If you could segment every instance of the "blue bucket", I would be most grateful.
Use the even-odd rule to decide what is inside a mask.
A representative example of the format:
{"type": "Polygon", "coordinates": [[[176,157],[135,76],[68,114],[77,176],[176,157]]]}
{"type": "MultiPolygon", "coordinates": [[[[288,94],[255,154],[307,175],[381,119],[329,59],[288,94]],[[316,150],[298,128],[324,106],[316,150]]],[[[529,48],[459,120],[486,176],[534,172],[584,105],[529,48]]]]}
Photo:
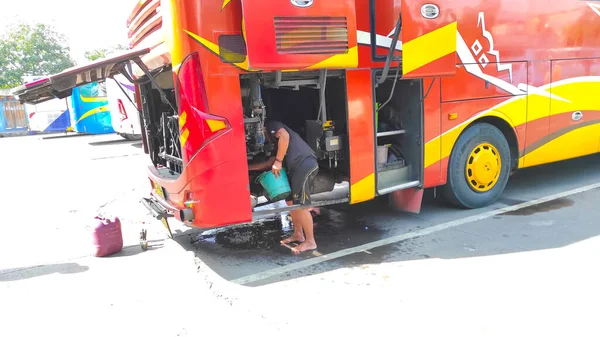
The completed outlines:
{"type": "Polygon", "coordinates": [[[258,182],[262,185],[266,192],[269,200],[274,202],[278,201],[283,200],[291,193],[291,189],[285,169],[280,170],[280,177],[276,178],[272,172],[273,171],[267,171],[258,176],[256,180],[258,182]]]}

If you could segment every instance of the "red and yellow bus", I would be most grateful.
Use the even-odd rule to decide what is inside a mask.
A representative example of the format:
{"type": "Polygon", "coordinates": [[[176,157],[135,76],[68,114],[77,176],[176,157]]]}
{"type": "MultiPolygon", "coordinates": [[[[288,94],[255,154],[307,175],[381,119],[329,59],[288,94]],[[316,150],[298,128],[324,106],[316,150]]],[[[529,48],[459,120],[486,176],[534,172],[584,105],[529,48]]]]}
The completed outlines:
{"type": "Polygon", "coordinates": [[[145,202],[159,218],[173,217],[193,227],[208,228],[248,222],[263,212],[254,208],[261,191],[247,165],[272,153],[260,135],[266,117],[279,120],[303,136],[318,155],[320,168],[313,193],[325,196],[315,204],[361,203],[386,194],[397,208],[418,213],[424,189],[439,187],[450,202],[464,208],[484,207],[499,199],[512,172],[519,169],[595,153],[600,150],[600,57],[600,1],[561,0],[455,0],[274,0],[145,0],[136,4],[128,21],[131,52],[58,74],[19,91],[24,102],[63,94],[75,86],[122,72],[136,84],[151,195],[145,202]],[[327,197],[336,184],[346,181],[348,193],[327,197]]]}

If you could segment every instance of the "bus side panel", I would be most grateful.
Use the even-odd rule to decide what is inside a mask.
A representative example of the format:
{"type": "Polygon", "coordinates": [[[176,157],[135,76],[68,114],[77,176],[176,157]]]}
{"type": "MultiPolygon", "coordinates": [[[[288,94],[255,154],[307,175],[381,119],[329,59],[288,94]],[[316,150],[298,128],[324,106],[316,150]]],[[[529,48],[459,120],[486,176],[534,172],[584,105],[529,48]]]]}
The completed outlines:
{"type": "MultiPolygon", "coordinates": [[[[360,1],[356,1],[356,11],[358,52],[359,60],[358,68],[383,68],[387,55],[391,46],[393,34],[401,9],[401,5],[399,1],[393,0],[377,0],[374,13],[371,10],[370,2],[375,0],[364,0],[360,1]],[[374,52],[371,45],[371,39],[372,25],[374,20],[375,40],[376,49],[374,52]],[[375,17],[371,17],[373,13],[375,17]]],[[[401,56],[402,42],[400,38],[396,45],[396,56],[401,56]]],[[[398,67],[398,62],[392,62],[392,68],[398,67]]]]}
{"type": "Polygon", "coordinates": [[[350,70],[346,72],[347,86],[348,112],[348,124],[350,155],[350,203],[357,203],[373,199],[375,196],[375,179],[374,108],[372,82],[370,69],[363,69],[361,70],[350,70]]]}
{"type": "Polygon", "coordinates": [[[441,137],[442,179],[444,183],[447,181],[448,162],[455,144],[462,132],[475,120],[486,117],[493,117],[501,119],[510,125],[515,131],[518,140],[524,139],[524,134],[520,133],[517,126],[525,124],[527,105],[528,100],[526,95],[520,95],[511,99],[507,98],[492,98],[442,103],[441,107],[442,119],[442,130],[446,130],[441,137]],[[451,119],[450,116],[457,116],[457,119],[451,119]]]}
{"type": "Polygon", "coordinates": [[[424,139],[425,143],[424,152],[424,187],[427,188],[443,184],[441,172],[441,117],[441,81],[433,79],[425,79],[423,85],[425,97],[424,110],[424,139]]]}
{"type": "Polygon", "coordinates": [[[427,5],[421,1],[409,0],[404,0],[401,7],[402,17],[402,29],[401,36],[403,45],[402,58],[402,64],[403,78],[416,78],[432,76],[448,76],[456,73],[457,29],[458,29],[457,16],[453,9],[452,2],[447,0],[443,1],[438,0],[435,5],[431,4],[427,5]],[[422,14],[425,8],[437,8],[438,14],[435,18],[425,18],[422,14]]]}
{"type": "Polygon", "coordinates": [[[598,152],[600,129],[600,104],[597,97],[600,87],[600,59],[577,59],[573,60],[562,60],[552,61],[551,70],[552,75],[551,94],[549,118],[547,118],[548,131],[546,136],[538,137],[528,144],[527,154],[525,158],[525,164],[529,166],[569,159],[592,154],[598,152]]]}
{"type": "Polygon", "coordinates": [[[75,131],[83,133],[103,134],[108,133],[113,133],[112,121],[109,109],[108,100],[98,82],[95,82],[79,87],[73,89],[71,95],[75,131]]]}
{"type": "Polygon", "coordinates": [[[348,0],[326,1],[316,1],[312,4],[304,5],[305,0],[280,1],[276,4],[262,0],[241,0],[244,19],[247,56],[249,69],[278,70],[282,68],[294,69],[307,68],[317,69],[326,68],[352,68],[358,65],[358,53],[356,44],[357,34],[355,14],[355,1],[348,0]]]}
{"type": "MultiPolygon", "coordinates": [[[[530,94],[528,97],[528,104],[526,122],[526,136],[525,141],[521,144],[519,149],[520,153],[519,168],[534,166],[544,162],[539,158],[535,158],[535,155],[531,156],[529,154],[534,150],[541,139],[545,139],[548,135],[551,98],[549,94],[548,95],[530,94]]],[[[545,88],[548,93],[550,92],[551,80],[551,62],[547,61],[541,62],[538,61],[534,62],[529,62],[528,71],[529,85],[534,87],[545,88]]]]}
{"type": "Polygon", "coordinates": [[[56,98],[45,102],[37,104],[25,104],[25,108],[29,116],[30,130],[34,131],[43,132],[41,131],[50,132],[65,131],[68,127],[72,125],[71,118],[71,112],[68,105],[69,99],[60,99],[56,98]]]}
{"type": "Polygon", "coordinates": [[[135,86],[122,75],[118,75],[111,79],[106,80],[107,98],[109,105],[112,126],[116,133],[122,134],[141,135],[141,131],[138,110],[135,104],[135,86]]]}
{"type": "Polygon", "coordinates": [[[467,64],[457,65],[457,72],[454,76],[440,78],[443,85],[442,96],[441,98],[443,102],[467,100],[500,97],[510,97],[515,95],[524,95],[525,93],[518,89],[517,85],[521,83],[528,83],[528,62],[492,63],[488,63],[481,64],[467,64]],[[465,87],[463,83],[470,83],[465,87]]]}
{"type": "Polygon", "coordinates": [[[210,113],[227,119],[232,128],[228,136],[229,140],[225,142],[225,138],[215,140],[215,147],[210,150],[204,149],[200,151],[218,151],[209,155],[210,161],[214,163],[224,163],[218,167],[218,175],[206,178],[217,180],[219,187],[211,190],[211,197],[220,200],[220,204],[226,207],[215,211],[209,210],[214,216],[215,223],[226,224],[246,222],[252,220],[252,210],[250,200],[250,195],[246,146],[240,83],[239,76],[205,75],[207,96],[209,100],[210,113]]]}

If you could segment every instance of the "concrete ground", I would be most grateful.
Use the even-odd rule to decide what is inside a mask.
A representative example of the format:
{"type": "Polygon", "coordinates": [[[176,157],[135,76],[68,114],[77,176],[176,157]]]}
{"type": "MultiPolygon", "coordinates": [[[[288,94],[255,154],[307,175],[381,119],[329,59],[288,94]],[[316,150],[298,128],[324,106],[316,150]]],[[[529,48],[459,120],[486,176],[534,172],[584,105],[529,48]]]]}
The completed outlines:
{"type": "Polygon", "coordinates": [[[284,216],[248,226],[201,233],[177,226],[177,239],[167,240],[159,222],[152,220],[139,200],[149,189],[143,166],[145,158],[138,142],[127,142],[114,135],[74,137],[50,139],[45,135],[0,140],[0,148],[5,159],[0,170],[4,178],[0,243],[0,336],[30,336],[39,332],[68,336],[124,335],[136,332],[154,336],[195,336],[212,332],[275,335],[394,333],[415,336],[449,335],[454,336],[558,335],[597,336],[600,332],[593,306],[600,300],[598,263],[600,244],[597,206],[600,200],[600,156],[593,156],[525,170],[513,176],[500,202],[485,209],[459,210],[444,205],[430,190],[420,215],[396,214],[377,202],[330,208],[315,220],[319,247],[316,253],[294,256],[277,242],[291,230],[284,216]],[[110,258],[90,258],[90,236],[87,230],[96,214],[119,216],[122,220],[126,250],[110,258]],[[148,228],[154,247],[145,253],[138,246],[139,229],[148,228]]]}
{"type": "Polygon", "coordinates": [[[50,139],[45,135],[0,139],[0,147],[4,159],[0,171],[3,183],[0,246],[0,336],[130,336],[140,333],[147,336],[198,336],[208,333],[219,333],[233,319],[241,324],[227,328],[232,333],[243,333],[250,327],[268,332],[271,327],[210,293],[208,283],[199,277],[194,261],[193,247],[187,250],[175,241],[168,240],[159,225],[147,226],[153,220],[138,200],[148,192],[140,142],[124,141],[117,135],[83,136],[50,139]],[[90,227],[95,225],[95,215],[109,216],[118,215],[122,221],[125,248],[121,253],[105,258],[93,258],[90,227]],[[143,252],[139,246],[138,234],[141,228],[149,228],[150,250],[143,252]]]}

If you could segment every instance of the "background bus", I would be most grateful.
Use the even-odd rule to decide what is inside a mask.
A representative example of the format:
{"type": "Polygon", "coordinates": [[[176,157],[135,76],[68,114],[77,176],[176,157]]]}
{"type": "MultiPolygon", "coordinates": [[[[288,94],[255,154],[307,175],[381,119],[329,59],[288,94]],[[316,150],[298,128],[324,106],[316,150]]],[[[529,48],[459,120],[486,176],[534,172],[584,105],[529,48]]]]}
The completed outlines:
{"type": "Polygon", "coordinates": [[[71,126],[71,120],[69,108],[68,98],[63,99],[54,99],[38,104],[25,104],[25,110],[29,119],[30,130],[34,132],[63,132],[68,130],[71,126]]]}
{"type": "Polygon", "coordinates": [[[112,133],[116,132],[113,128],[109,103],[106,93],[105,83],[101,82],[93,82],[76,88],[73,88],[70,101],[71,107],[73,126],[74,131],[81,133],[102,134],[112,133]]]}
{"type": "Polygon", "coordinates": [[[24,106],[12,95],[8,89],[0,89],[0,138],[5,134],[11,134],[27,132],[29,125],[24,106]]]}
{"type": "Polygon", "coordinates": [[[106,80],[106,88],[109,104],[112,122],[112,126],[115,132],[124,138],[130,140],[141,140],[141,127],[138,108],[132,103],[136,102],[135,91],[134,85],[123,76],[119,74],[113,78],[106,80]]]}
{"type": "MultiPolygon", "coordinates": [[[[93,82],[80,87],[74,88],[70,96],[62,99],[56,98],[37,104],[25,104],[25,109],[29,118],[30,130],[36,132],[59,132],[74,131],[80,133],[101,134],[114,133],[111,118],[105,86],[103,83],[93,82]]],[[[46,76],[28,76],[24,78],[25,83],[29,83],[43,78],[46,76]]]]}
{"type": "MultiPolygon", "coordinates": [[[[66,132],[71,126],[71,114],[69,108],[69,98],[60,99],[56,98],[37,104],[32,104],[26,103],[24,104],[29,122],[30,131],[37,132],[66,132]]],[[[44,78],[46,76],[25,76],[23,79],[24,83],[30,83],[44,78]]]]}

